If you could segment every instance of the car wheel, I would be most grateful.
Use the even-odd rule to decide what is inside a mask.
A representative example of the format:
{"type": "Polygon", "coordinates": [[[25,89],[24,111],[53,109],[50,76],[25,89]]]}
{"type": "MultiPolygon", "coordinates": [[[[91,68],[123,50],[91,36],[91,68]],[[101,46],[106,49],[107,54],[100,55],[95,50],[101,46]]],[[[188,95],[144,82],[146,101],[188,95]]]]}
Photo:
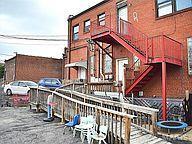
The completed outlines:
{"type": "Polygon", "coordinates": [[[8,96],[12,95],[12,91],[9,89],[7,89],[6,93],[8,96]]]}
{"type": "Polygon", "coordinates": [[[28,97],[30,94],[30,90],[28,90],[27,93],[28,97]]]}

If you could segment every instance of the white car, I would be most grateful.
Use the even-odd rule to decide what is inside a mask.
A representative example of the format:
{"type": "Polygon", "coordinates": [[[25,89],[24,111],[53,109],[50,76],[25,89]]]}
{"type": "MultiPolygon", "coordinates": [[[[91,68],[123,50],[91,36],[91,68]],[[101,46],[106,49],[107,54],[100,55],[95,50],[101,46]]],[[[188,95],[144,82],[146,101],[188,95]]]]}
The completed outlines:
{"type": "Polygon", "coordinates": [[[4,91],[7,95],[18,94],[25,95],[29,93],[30,89],[30,87],[38,87],[38,86],[35,82],[29,81],[16,81],[12,82],[4,86],[4,91]]]}

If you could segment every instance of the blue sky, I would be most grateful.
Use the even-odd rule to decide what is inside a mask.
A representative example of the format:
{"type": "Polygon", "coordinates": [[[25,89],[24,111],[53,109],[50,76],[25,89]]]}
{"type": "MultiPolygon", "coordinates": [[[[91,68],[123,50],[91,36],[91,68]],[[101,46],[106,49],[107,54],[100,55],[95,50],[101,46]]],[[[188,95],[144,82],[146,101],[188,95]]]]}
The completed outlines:
{"type": "MultiPolygon", "coordinates": [[[[71,1],[65,0],[0,0],[0,34],[9,35],[52,35],[57,36],[52,38],[67,39],[67,19],[70,14],[74,15],[94,5],[103,0],[69,0],[71,1]]],[[[22,54],[40,56],[52,57],[61,58],[63,49],[66,46],[67,42],[56,42],[34,41],[19,40],[11,39],[7,39],[0,37],[0,61],[7,59],[15,55],[14,52],[22,54]],[[7,55],[1,55],[5,53],[7,55]]],[[[39,37],[42,38],[48,38],[50,37],[39,37]]]]}

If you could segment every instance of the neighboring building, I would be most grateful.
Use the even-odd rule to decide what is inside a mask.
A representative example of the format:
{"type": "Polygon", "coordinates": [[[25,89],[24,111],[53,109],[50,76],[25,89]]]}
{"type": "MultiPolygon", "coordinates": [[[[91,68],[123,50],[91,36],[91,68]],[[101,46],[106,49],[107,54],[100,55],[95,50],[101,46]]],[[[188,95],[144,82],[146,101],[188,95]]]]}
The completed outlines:
{"type": "Polygon", "coordinates": [[[68,62],[65,66],[67,70],[67,79],[85,79],[90,82],[105,80],[112,81],[122,81],[126,96],[132,93],[138,96],[150,97],[159,96],[174,98],[184,98],[186,90],[192,91],[192,0],[186,0],[184,1],[178,0],[105,0],[96,5],[74,16],[70,16],[68,20],[69,30],[69,37],[68,45],[69,49],[68,62]]]}
{"type": "Polygon", "coordinates": [[[42,78],[46,77],[55,78],[62,78],[62,59],[48,58],[46,57],[32,56],[17,54],[16,56],[10,59],[5,61],[5,82],[9,82],[17,80],[30,80],[36,82],[37,82],[42,78]]]}

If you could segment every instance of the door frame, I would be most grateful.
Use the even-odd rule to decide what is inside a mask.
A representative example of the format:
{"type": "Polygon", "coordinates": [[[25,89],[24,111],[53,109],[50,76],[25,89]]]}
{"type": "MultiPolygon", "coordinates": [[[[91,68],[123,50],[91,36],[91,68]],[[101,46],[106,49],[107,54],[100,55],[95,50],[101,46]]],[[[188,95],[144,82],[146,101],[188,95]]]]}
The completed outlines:
{"type": "MultiPolygon", "coordinates": [[[[129,58],[119,58],[117,59],[116,60],[116,77],[115,75],[116,79],[116,82],[118,80],[119,82],[119,68],[118,70],[119,66],[119,63],[118,62],[123,60],[127,60],[129,65],[129,58]]],[[[124,77],[123,78],[124,80],[124,77]]]]}

